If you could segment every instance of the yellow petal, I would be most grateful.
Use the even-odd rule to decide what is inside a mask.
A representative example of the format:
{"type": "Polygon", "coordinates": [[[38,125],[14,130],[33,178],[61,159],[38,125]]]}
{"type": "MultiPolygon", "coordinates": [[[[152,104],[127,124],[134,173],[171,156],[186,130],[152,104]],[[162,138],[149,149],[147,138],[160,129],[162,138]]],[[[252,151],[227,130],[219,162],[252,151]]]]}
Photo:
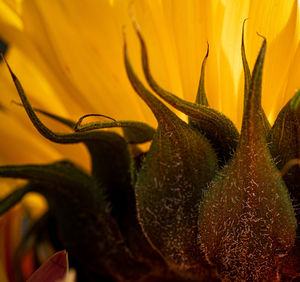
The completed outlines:
{"type": "Polygon", "coordinates": [[[28,210],[32,219],[36,220],[42,216],[46,211],[48,207],[46,199],[39,194],[35,193],[29,193],[23,198],[22,203],[24,205],[24,209],[28,210]]]}
{"type": "Polygon", "coordinates": [[[208,28],[208,41],[211,47],[211,51],[207,63],[207,75],[206,86],[208,97],[213,107],[221,111],[235,122],[236,120],[236,101],[234,83],[232,70],[229,64],[228,58],[221,40],[225,13],[225,7],[223,2],[215,0],[216,1],[207,1],[206,20],[208,28]]]}
{"type": "Polygon", "coordinates": [[[247,52],[251,70],[254,63],[259,47],[261,39],[256,35],[256,31],[267,38],[268,44],[264,69],[262,91],[263,95],[262,100],[263,107],[270,121],[274,121],[279,110],[277,101],[283,101],[284,90],[286,86],[288,71],[296,49],[299,39],[299,16],[298,1],[289,1],[268,0],[264,1],[251,1],[251,5],[249,11],[249,20],[246,26],[246,40],[247,52]]]}
{"type": "Polygon", "coordinates": [[[288,74],[286,87],[284,90],[284,94],[282,98],[283,99],[278,99],[277,108],[277,110],[281,108],[284,104],[286,104],[289,99],[296,93],[296,91],[300,89],[300,79],[299,81],[300,73],[300,43],[298,43],[298,46],[294,56],[291,62],[288,74]]]}
{"type": "Polygon", "coordinates": [[[4,265],[2,260],[0,260],[0,281],[7,282],[8,282],[8,278],[6,274],[4,265]]]}
{"type": "MultiPolygon", "coordinates": [[[[166,58],[165,60],[170,62],[174,61],[173,66],[171,63],[163,64],[166,71],[171,78],[170,81],[174,88],[174,92],[179,96],[183,96],[186,100],[194,101],[196,94],[199,80],[202,61],[206,53],[207,45],[207,26],[205,22],[205,11],[203,8],[206,1],[174,1],[170,0],[166,1],[162,1],[164,25],[166,26],[165,32],[161,37],[161,45],[165,45],[165,49],[164,53],[173,56],[169,58],[163,54],[158,56],[156,70],[152,71],[155,75],[162,67],[161,58],[166,58]],[[169,46],[165,44],[165,38],[169,39],[169,46]],[[176,87],[176,81],[178,85],[176,87]]],[[[156,28],[152,33],[148,32],[150,36],[154,37],[157,32],[161,32],[160,25],[161,20],[157,20],[156,28]]],[[[151,14],[156,15],[156,11],[154,8],[151,14]]],[[[148,45],[151,49],[151,38],[148,45]]],[[[140,13],[140,18],[143,18],[142,13],[140,13]]],[[[158,73],[157,77],[162,77],[158,73]]],[[[148,40],[148,35],[145,36],[148,40]]]]}
{"type": "Polygon", "coordinates": [[[65,90],[61,95],[62,99],[69,96],[84,108],[85,112],[97,112],[117,118],[126,119],[130,118],[145,119],[144,114],[141,110],[141,105],[145,109],[144,105],[138,101],[129,84],[123,67],[122,48],[122,27],[124,15],[128,17],[127,6],[123,1],[118,1],[112,6],[106,1],[90,1],[88,6],[80,2],[73,2],[69,5],[61,1],[27,1],[23,9],[24,30],[33,41],[45,62],[50,63],[52,70],[59,78],[65,90]],[[124,105],[130,106],[130,111],[124,105]]]}

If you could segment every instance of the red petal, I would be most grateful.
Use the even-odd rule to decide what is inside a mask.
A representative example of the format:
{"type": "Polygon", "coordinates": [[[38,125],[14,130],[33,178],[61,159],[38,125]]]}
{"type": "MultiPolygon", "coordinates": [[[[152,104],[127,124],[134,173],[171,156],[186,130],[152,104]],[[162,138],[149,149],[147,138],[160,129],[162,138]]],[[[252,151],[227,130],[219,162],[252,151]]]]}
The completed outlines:
{"type": "Polygon", "coordinates": [[[45,262],[41,267],[37,269],[27,281],[28,282],[39,282],[41,281],[54,282],[59,279],[63,278],[67,272],[68,268],[68,264],[67,255],[66,251],[62,251],[56,253],[45,262]]]}

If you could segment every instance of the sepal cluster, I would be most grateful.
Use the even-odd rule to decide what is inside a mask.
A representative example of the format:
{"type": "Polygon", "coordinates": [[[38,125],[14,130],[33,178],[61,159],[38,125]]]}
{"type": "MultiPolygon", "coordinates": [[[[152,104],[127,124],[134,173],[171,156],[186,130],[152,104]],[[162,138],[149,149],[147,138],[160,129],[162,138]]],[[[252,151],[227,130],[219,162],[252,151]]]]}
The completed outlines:
{"type": "Polygon", "coordinates": [[[77,270],[79,280],[92,281],[103,279],[108,281],[256,281],[292,280],[300,273],[299,242],[295,241],[299,216],[295,215],[294,203],[299,203],[300,115],[300,91],[284,107],[271,128],[261,105],[261,89],[263,65],[266,49],[266,40],[264,39],[252,74],[248,68],[243,37],[242,42],[242,55],[245,77],[244,111],[242,128],[240,134],[230,119],[210,107],[204,88],[205,63],[208,56],[208,51],[203,61],[199,86],[195,103],[185,101],[159,86],[151,73],[145,41],[136,25],[135,29],[141,45],[142,64],[146,80],[153,92],[146,88],[135,73],[127,53],[127,45],[124,39],[124,61],[129,81],[136,92],[152,111],[158,123],[157,130],[142,122],[110,120],[83,124],[83,117],[77,123],[48,112],[32,107],[17,77],[7,65],[28,116],[38,131],[46,138],[54,142],[64,144],[84,143],[91,156],[92,169],[91,175],[67,160],[46,165],[0,166],[0,176],[27,179],[28,183],[0,201],[0,214],[4,213],[21,200],[26,193],[34,191],[44,195],[49,204],[49,209],[24,238],[19,250],[27,246],[30,236],[45,231],[45,226],[53,226],[49,240],[55,249],[67,249],[71,262],[77,270]],[[39,119],[38,114],[46,115],[74,130],[74,133],[57,133],[52,131],[39,119]],[[188,115],[189,123],[182,121],[165,103],[188,115]],[[141,153],[137,145],[151,141],[149,151],[141,153]],[[124,135],[98,129],[121,127],[124,135]]]}

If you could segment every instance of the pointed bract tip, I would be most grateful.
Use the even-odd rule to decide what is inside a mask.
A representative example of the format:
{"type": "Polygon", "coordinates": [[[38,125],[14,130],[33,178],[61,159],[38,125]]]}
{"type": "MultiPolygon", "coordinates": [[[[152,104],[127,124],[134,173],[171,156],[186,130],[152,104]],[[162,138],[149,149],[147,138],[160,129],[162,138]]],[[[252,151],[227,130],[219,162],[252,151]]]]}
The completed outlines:
{"type": "Polygon", "coordinates": [[[245,28],[245,24],[248,19],[246,19],[248,18],[244,19],[242,27],[242,46],[244,46],[244,42],[245,28]]]}
{"type": "Polygon", "coordinates": [[[129,16],[134,28],[137,32],[138,33],[140,33],[140,30],[139,25],[138,25],[132,10],[133,1],[131,1],[128,6],[128,12],[129,16]]]}
{"type": "Polygon", "coordinates": [[[250,18],[246,18],[243,20],[243,23],[242,28],[244,32],[245,24],[248,20],[250,18]]]}
{"type": "Polygon", "coordinates": [[[209,42],[207,40],[207,49],[205,57],[205,59],[208,57],[209,53],[209,42]]]}
{"type": "Polygon", "coordinates": [[[123,41],[126,46],[126,25],[122,25],[122,31],[123,41]]]}

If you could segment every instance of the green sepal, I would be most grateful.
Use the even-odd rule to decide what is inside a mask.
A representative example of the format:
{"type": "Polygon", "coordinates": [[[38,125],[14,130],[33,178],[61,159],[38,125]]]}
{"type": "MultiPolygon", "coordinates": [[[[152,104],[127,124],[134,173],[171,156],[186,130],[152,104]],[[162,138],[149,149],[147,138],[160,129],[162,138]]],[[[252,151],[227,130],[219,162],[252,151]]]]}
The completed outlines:
{"type": "Polygon", "coordinates": [[[253,281],[276,280],[275,271],[280,254],[287,252],[294,245],[296,226],[296,220],[289,194],[279,172],[276,168],[268,149],[264,131],[264,126],[261,117],[261,88],[262,72],[266,46],[266,40],[264,40],[254,68],[244,110],[241,134],[237,150],[229,164],[224,167],[209,186],[199,210],[199,243],[202,251],[210,264],[216,265],[223,279],[227,281],[253,281]]]}
{"type": "Polygon", "coordinates": [[[119,190],[119,186],[124,186],[124,178],[127,185],[130,184],[129,173],[129,168],[132,161],[128,149],[128,147],[124,139],[119,135],[113,132],[102,131],[92,132],[79,132],[68,134],[62,134],[54,133],[41,122],[35,113],[38,112],[55,120],[71,128],[76,126],[75,122],[44,110],[33,108],[31,108],[29,102],[24,104],[24,108],[30,111],[34,117],[33,124],[44,132],[43,136],[54,142],[68,144],[72,144],[81,142],[85,144],[90,152],[92,164],[92,174],[102,185],[105,189],[105,192],[109,193],[109,189],[115,189],[111,183],[116,181],[121,182],[115,185],[119,190]],[[116,172],[120,176],[116,179],[114,176],[116,172]]]}
{"type": "MultiPolygon", "coordinates": [[[[118,121],[114,120],[113,122],[92,122],[81,126],[82,118],[76,123],[72,120],[65,118],[41,109],[36,108],[32,108],[33,112],[38,112],[64,124],[77,132],[85,132],[98,129],[104,129],[117,127],[122,128],[126,141],[130,144],[138,144],[147,142],[152,140],[155,130],[154,128],[142,122],[130,121],[118,121]]],[[[16,104],[25,107],[24,105],[13,101],[16,104]]],[[[34,123],[35,126],[39,124],[34,123]]],[[[82,135],[83,138],[86,135],[82,135]]],[[[28,104],[25,105],[28,107],[28,104]]]]}
{"type": "MultiPolygon", "coordinates": [[[[68,161],[62,161],[47,165],[38,165],[0,166],[0,177],[7,177],[27,179],[33,182],[42,184],[49,188],[45,193],[53,186],[55,191],[55,187],[64,186],[75,194],[70,194],[70,197],[76,196],[83,201],[87,202],[92,198],[103,211],[107,209],[107,206],[105,201],[105,197],[102,190],[98,188],[96,181],[73,164],[68,161]]],[[[44,191],[37,190],[36,192],[43,194],[44,191]]]]}
{"type": "MultiPolygon", "coordinates": [[[[290,99],[280,112],[272,128],[268,137],[270,151],[276,162],[277,169],[287,171],[283,173],[283,179],[289,191],[292,201],[293,199],[297,205],[300,200],[300,128],[300,91],[297,91],[292,99],[290,99]],[[286,170],[286,166],[288,166],[286,170]]],[[[297,218],[299,223],[300,218],[300,214],[298,212],[297,218]]],[[[298,232],[300,229],[300,225],[298,225],[298,232]]]]}
{"type": "MultiPolygon", "coordinates": [[[[89,150],[91,155],[92,165],[92,174],[98,181],[104,189],[106,193],[110,196],[109,199],[113,204],[113,209],[117,208],[121,198],[120,189],[126,189],[130,184],[130,157],[127,145],[124,139],[116,133],[103,131],[95,132],[76,132],[68,134],[56,133],[45,126],[39,119],[26,96],[22,86],[18,79],[7,63],[7,65],[25,109],[31,121],[38,131],[46,138],[53,142],[64,144],[72,144],[81,142],[85,143],[89,150]],[[114,203],[114,198],[117,198],[117,203],[114,203]],[[115,177],[115,173],[119,174],[118,178],[115,177]]],[[[35,110],[62,123],[72,128],[76,125],[73,121],[39,109],[35,110]]],[[[130,194],[133,200],[134,196],[131,186],[125,193],[130,194]]],[[[120,214],[124,215],[123,210],[120,214]]]]}
{"type": "Polygon", "coordinates": [[[32,182],[31,190],[44,195],[48,202],[50,211],[54,214],[58,230],[59,236],[64,246],[75,259],[79,263],[88,269],[100,273],[105,272],[116,278],[125,280],[130,278],[132,274],[130,270],[127,269],[128,265],[133,269],[137,270],[135,275],[139,275],[147,270],[147,266],[137,261],[132,255],[126,245],[123,237],[115,220],[109,213],[109,207],[105,201],[105,197],[101,192],[96,181],[87,175],[71,163],[66,161],[63,161],[48,165],[0,166],[0,176],[28,179],[32,182]]]}
{"type": "Polygon", "coordinates": [[[124,60],[128,77],[133,87],[137,93],[151,109],[158,122],[158,127],[150,148],[138,176],[135,189],[139,221],[147,238],[155,249],[159,251],[169,264],[176,269],[200,271],[201,267],[201,257],[197,245],[197,216],[198,206],[205,186],[213,177],[217,168],[216,154],[209,143],[203,135],[180,119],[159,100],[146,89],[135,74],[129,61],[125,41],[124,48],[124,60]]]}
{"type": "MultiPolygon", "coordinates": [[[[145,43],[137,27],[136,26],[136,31],[141,44],[142,60],[144,73],[148,83],[154,92],[171,105],[188,116],[192,122],[193,126],[197,128],[211,143],[218,155],[219,161],[221,166],[231,158],[233,152],[235,151],[239,136],[238,131],[230,119],[221,113],[207,106],[195,103],[188,102],[161,88],[153,78],[150,72],[147,51],[145,43]]],[[[203,77],[203,86],[200,81],[200,87],[202,98],[204,99],[203,95],[205,95],[204,88],[204,74],[205,60],[204,58],[202,75],[203,77]]]]}
{"type": "Polygon", "coordinates": [[[25,187],[19,188],[15,190],[11,193],[5,197],[0,200],[0,215],[4,214],[7,211],[22,200],[23,196],[27,193],[30,192],[30,186],[28,186],[26,185],[25,187]]]}
{"type": "Polygon", "coordinates": [[[10,67],[6,61],[6,63],[8,68],[24,107],[26,111],[28,116],[33,124],[40,133],[46,138],[54,142],[58,143],[67,144],[81,142],[89,138],[96,139],[95,135],[88,134],[91,132],[85,132],[91,130],[105,128],[121,127],[125,129],[129,138],[128,143],[141,143],[146,142],[151,140],[155,131],[152,127],[142,122],[128,121],[99,122],[90,123],[81,127],[79,123],[74,123],[70,119],[63,118],[51,113],[37,109],[37,111],[50,117],[55,119],[80,132],[76,132],[68,134],[56,133],[47,128],[39,119],[36,114],[30,103],[20,82],[16,76],[12,71],[10,67]]]}
{"type": "MultiPolygon", "coordinates": [[[[42,135],[53,142],[65,144],[72,144],[82,142],[86,145],[90,152],[92,163],[92,175],[97,179],[111,204],[112,209],[111,213],[117,220],[123,233],[127,240],[128,245],[138,253],[142,251],[146,254],[155,256],[145,240],[137,220],[133,187],[131,182],[135,180],[135,174],[133,162],[128,149],[128,146],[124,138],[113,132],[100,131],[94,132],[90,131],[84,132],[76,132],[68,134],[56,133],[47,128],[40,120],[37,116],[28,99],[18,79],[7,64],[10,72],[26,111],[33,124],[42,135]]],[[[134,123],[129,122],[128,125],[135,130],[129,130],[126,132],[131,132],[131,136],[136,138],[139,128],[144,132],[147,131],[146,137],[152,138],[151,134],[153,135],[154,129],[142,123],[135,123],[140,127],[136,127],[134,123]]],[[[44,111],[36,109],[41,113],[58,121],[70,127],[74,127],[77,125],[72,121],[44,111]]],[[[107,127],[114,127],[117,123],[106,122],[107,127]]]]}
{"type": "MultiPolygon", "coordinates": [[[[242,30],[242,36],[241,53],[243,66],[244,74],[244,107],[246,107],[247,97],[249,93],[251,80],[251,75],[248,63],[246,56],[245,46],[244,41],[244,32],[246,20],[244,20],[242,30]]],[[[270,132],[271,126],[268,120],[262,107],[261,108],[260,113],[263,124],[264,132],[265,136],[268,136],[269,132],[270,132]]]]}
{"type": "Polygon", "coordinates": [[[246,56],[245,46],[244,41],[244,35],[246,19],[243,21],[242,34],[241,53],[242,60],[244,73],[244,107],[246,106],[247,96],[249,91],[251,80],[251,74],[246,56]]]}
{"type": "MultiPolygon", "coordinates": [[[[93,175],[101,185],[101,192],[105,191],[109,196],[109,200],[112,205],[112,209],[111,213],[116,219],[120,225],[123,234],[126,238],[127,245],[131,248],[133,253],[137,253],[151,256],[151,259],[157,259],[157,256],[150,247],[143,234],[137,221],[134,194],[131,184],[130,169],[132,164],[127,144],[123,138],[117,134],[112,132],[77,132],[68,134],[56,133],[47,128],[39,119],[32,108],[20,82],[9,66],[7,62],[5,61],[9,70],[25,109],[30,119],[35,127],[43,136],[52,141],[57,143],[68,144],[83,142],[87,145],[92,157],[93,175]]],[[[47,115],[69,126],[73,123],[71,121],[51,114],[47,115]]],[[[149,127],[146,128],[150,131],[149,127]]]]}
{"type": "MultiPolygon", "coordinates": [[[[144,236],[137,220],[135,198],[132,183],[136,179],[132,168],[133,162],[126,141],[119,135],[113,132],[100,131],[94,132],[80,132],[72,134],[65,134],[63,138],[57,134],[52,132],[41,123],[35,113],[31,113],[34,115],[35,126],[43,127],[44,136],[53,141],[54,137],[56,142],[73,143],[83,142],[87,147],[90,153],[92,162],[92,175],[101,186],[101,190],[105,195],[111,209],[110,213],[115,218],[126,241],[127,245],[135,256],[142,258],[154,260],[159,260],[158,256],[149,245],[144,236]]],[[[41,113],[71,128],[75,127],[76,123],[73,121],[48,112],[40,109],[32,109],[29,102],[24,104],[25,109],[27,107],[29,111],[33,111],[41,113]]],[[[136,127],[135,129],[127,131],[132,134],[139,131],[136,127]]],[[[148,132],[152,131],[150,127],[143,127],[149,129],[148,132]]],[[[142,127],[144,126],[141,122],[142,127]]]]}
{"type": "MultiPolygon", "coordinates": [[[[81,138],[72,139],[73,135],[66,137],[66,139],[70,138],[69,143],[74,143],[83,142],[87,147],[91,155],[92,167],[92,175],[101,182],[110,183],[111,181],[118,181],[124,177],[116,178],[111,175],[117,171],[120,173],[124,173],[131,172],[131,183],[135,184],[137,170],[139,169],[139,161],[133,160],[131,156],[129,155],[128,150],[133,154],[133,158],[140,154],[145,155],[135,144],[140,143],[136,141],[151,141],[156,130],[146,124],[142,123],[137,123],[132,125],[134,127],[126,126],[122,127],[123,133],[126,141],[130,144],[129,149],[126,145],[123,138],[112,132],[104,132],[100,131],[92,132],[88,131],[88,134],[84,133],[82,134],[81,138]],[[113,152],[114,158],[112,158],[109,152],[113,152]],[[127,165],[129,164],[131,168],[128,170],[127,165]]],[[[71,120],[38,108],[31,108],[36,112],[40,113],[57,121],[73,129],[77,126],[78,130],[80,131],[81,126],[71,120]]],[[[22,104],[12,101],[16,104],[24,107],[22,104]]],[[[130,121],[120,121],[123,123],[130,123],[130,121]]],[[[122,186],[122,184],[117,184],[118,188],[122,186]]],[[[96,128],[86,129],[87,130],[91,130],[96,128]]],[[[44,137],[48,138],[49,134],[44,137]]],[[[85,128],[81,130],[85,132],[85,128]]],[[[119,195],[118,198],[122,198],[119,195]]]]}

